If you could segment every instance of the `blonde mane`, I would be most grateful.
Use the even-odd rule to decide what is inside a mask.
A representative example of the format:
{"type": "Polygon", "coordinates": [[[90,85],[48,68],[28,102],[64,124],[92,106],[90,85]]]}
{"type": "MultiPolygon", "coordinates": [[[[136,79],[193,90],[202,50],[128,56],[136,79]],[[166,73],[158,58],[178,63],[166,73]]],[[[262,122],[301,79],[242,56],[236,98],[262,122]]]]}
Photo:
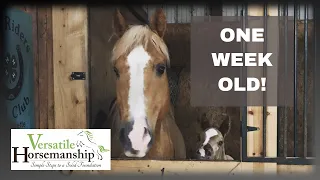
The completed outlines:
{"type": "Polygon", "coordinates": [[[133,50],[134,47],[141,45],[145,48],[149,44],[147,43],[151,41],[154,46],[158,52],[162,53],[166,58],[167,62],[167,65],[170,66],[170,62],[168,50],[166,45],[163,40],[146,25],[132,25],[116,43],[113,49],[111,60],[111,62],[113,62],[121,56],[126,53],[128,53],[133,50]]]}

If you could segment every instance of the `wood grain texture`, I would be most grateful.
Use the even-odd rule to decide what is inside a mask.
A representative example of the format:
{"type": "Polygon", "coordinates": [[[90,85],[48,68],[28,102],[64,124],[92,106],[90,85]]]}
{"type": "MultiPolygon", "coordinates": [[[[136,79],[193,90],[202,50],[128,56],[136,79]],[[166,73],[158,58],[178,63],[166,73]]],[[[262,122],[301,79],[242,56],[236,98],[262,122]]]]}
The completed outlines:
{"type": "Polygon", "coordinates": [[[52,20],[51,7],[49,6],[35,7],[37,6],[13,6],[25,12],[30,13],[32,17],[33,29],[33,38],[34,60],[34,86],[35,116],[36,128],[44,129],[48,128],[48,121],[53,119],[53,113],[52,109],[53,99],[53,79],[52,56],[52,20]]]}
{"type": "Polygon", "coordinates": [[[278,165],[275,163],[260,163],[246,162],[224,161],[226,162],[218,161],[169,161],[147,160],[111,160],[111,171],[72,171],[76,174],[81,174],[88,173],[92,174],[109,175],[122,175],[126,174],[131,175],[157,175],[161,176],[184,175],[197,175],[212,174],[231,175],[229,176],[238,175],[253,175],[262,174],[269,175],[286,174],[290,174],[296,172],[295,174],[305,175],[305,174],[310,172],[314,167],[310,165],[306,166],[282,165],[278,165]]]}
{"type": "Polygon", "coordinates": [[[37,10],[38,24],[37,22],[38,28],[38,35],[37,33],[38,45],[39,67],[38,71],[39,75],[39,108],[40,128],[45,129],[49,128],[49,120],[50,118],[52,121],[53,113],[50,108],[50,105],[53,101],[53,91],[51,90],[53,86],[53,75],[52,70],[53,72],[52,66],[49,65],[52,63],[52,36],[51,7],[38,7],[37,10]]]}
{"type": "Polygon", "coordinates": [[[46,38],[46,15],[47,13],[45,8],[37,8],[37,12],[38,20],[37,24],[38,28],[37,38],[38,42],[38,46],[39,54],[38,53],[39,61],[39,68],[38,66],[39,80],[39,110],[40,126],[39,128],[44,129],[48,128],[47,113],[48,106],[46,105],[48,101],[48,85],[47,76],[48,78],[47,69],[48,62],[47,59],[47,55],[46,40],[43,38],[46,38]]]}
{"type": "Polygon", "coordinates": [[[116,175],[121,173],[122,174],[138,175],[157,174],[162,175],[162,170],[164,176],[173,175],[201,174],[206,173],[231,174],[239,173],[240,171],[237,169],[240,163],[241,162],[231,162],[197,161],[169,161],[147,160],[128,160],[130,161],[122,160],[112,160],[111,165],[111,171],[99,171],[99,174],[107,175],[112,174],[116,175]]]}
{"type": "Polygon", "coordinates": [[[278,165],[277,169],[277,173],[280,175],[286,175],[286,176],[290,175],[294,176],[301,175],[312,175],[313,172],[314,174],[314,166],[310,165],[278,165]]]}
{"type": "MultiPolygon", "coordinates": [[[[261,129],[257,131],[248,132],[247,137],[247,157],[261,157],[263,149],[263,106],[247,106],[247,126],[252,126],[261,129]]],[[[263,5],[258,4],[256,5],[248,5],[248,16],[263,16],[263,5]]],[[[254,68],[247,67],[247,77],[262,77],[263,69],[259,67],[252,67],[254,68]]],[[[263,52],[263,43],[247,43],[247,52],[263,52]]],[[[261,93],[251,94],[251,93],[247,95],[247,100],[249,103],[253,100],[258,101],[262,104],[263,100],[263,94],[261,93]]],[[[263,27],[263,22],[249,21],[248,24],[248,28],[253,27],[263,27]]]]}
{"type": "Polygon", "coordinates": [[[67,128],[73,129],[78,128],[87,128],[87,85],[86,80],[76,80],[72,81],[70,78],[71,72],[86,72],[87,78],[88,79],[87,67],[88,61],[88,29],[87,8],[84,6],[54,6],[52,10],[53,38],[53,58],[54,80],[54,115],[55,119],[54,124],[54,128],[58,129],[67,128]]]}
{"type": "MultiPolygon", "coordinates": [[[[279,52],[278,54],[279,46],[279,29],[278,24],[273,21],[275,20],[268,19],[267,26],[266,33],[267,31],[267,52],[271,52],[273,53],[270,58],[271,64],[272,62],[273,67],[267,68],[267,87],[274,87],[269,90],[267,90],[266,96],[266,104],[269,105],[271,101],[275,102],[278,98],[277,93],[278,88],[277,83],[278,85],[278,64],[279,56],[278,58],[279,52]]],[[[279,128],[277,123],[278,119],[277,106],[267,106],[266,128],[266,157],[277,157],[277,129],[279,128]]],[[[268,16],[278,16],[278,4],[268,4],[268,16]]]]}
{"type": "Polygon", "coordinates": [[[47,15],[46,22],[47,20],[46,27],[46,37],[47,59],[48,62],[47,67],[47,71],[48,77],[47,75],[48,87],[48,111],[47,109],[48,116],[48,120],[47,118],[48,124],[48,128],[52,129],[53,127],[54,129],[54,122],[55,118],[54,105],[54,79],[53,60],[53,35],[52,26],[53,28],[52,21],[52,7],[48,7],[47,10],[47,15]]]}

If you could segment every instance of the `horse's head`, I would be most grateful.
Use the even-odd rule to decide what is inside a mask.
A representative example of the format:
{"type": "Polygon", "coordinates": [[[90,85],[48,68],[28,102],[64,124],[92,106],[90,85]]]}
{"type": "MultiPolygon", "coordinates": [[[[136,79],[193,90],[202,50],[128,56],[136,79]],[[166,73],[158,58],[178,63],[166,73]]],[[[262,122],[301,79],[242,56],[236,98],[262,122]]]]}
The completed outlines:
{"type": "Polygon", "coordinates": [[[128,25],[119,10],[116,10],[113,20],[113,24],[114,32],[118,39],[114,47],[112,54],[112,63],[114,67],[114,71],[116,76],[116,87],[117,103],[120,111],[121,127],[119,133],[119,138],[124,148],[125,155],[129,157],[144,157],[147,153],[151,146],[155,135],[154,131],[158,120],[164,117],[168,110],[170,100],[168,82],[166,69],[169,65],[169,56],[166,44],[163,39],[166,28],[166,19],[163,9],[158,9],[153,15],[150,20],[150,25],[128,25]]]}
{"type": "Polygon", "coordinates": [[[224,141],[226,136],[229,132],[231,127],[230,124],[230,120],[228,116],[228,121],[226,118],[223,122],[219,128],[220,129],[214,128],[207,128],[203,133],[203,140],[201,146],[196,152],[196,158],[199,159],[223,160],[224,160],[225,154],[225,148],[224,141]]]}
{"type": "Polygon", "coordinates": [[[77,134],[78,137],[90,140],[92,139],[92,134],[90,132],[86,131],[82,131],[77,134]]]}

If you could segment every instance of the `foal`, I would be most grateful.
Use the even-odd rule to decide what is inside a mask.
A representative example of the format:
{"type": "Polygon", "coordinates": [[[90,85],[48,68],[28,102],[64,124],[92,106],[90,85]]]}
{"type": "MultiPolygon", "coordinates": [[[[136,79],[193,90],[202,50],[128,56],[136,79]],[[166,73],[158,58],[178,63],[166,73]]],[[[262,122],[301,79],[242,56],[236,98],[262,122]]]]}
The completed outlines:
{"type": "Polygon", "coordinates": [[[224,142],[225,138],[228,134],[231,128],[231,121],[229,116],[227,121],[227,118],[223,121],[219,128],[220,129],[214,128],[207,128],[204,130],[203,137],[203,142],[201,146],[196,152],[196,159],[218,160],[235,160],[230,156],[225,154],[225,146],[224,142]]]}
{"type": "Polygon", "coordinates": [[[114,72],[116,76],[116,98],[111,105],[108,121],[112,121],[112,157],[130,157],[154,159],[185,159],[186,157],[184,140],[180,131],[176,124],[174,117],[173,108],[170,102],[170,98],[167,74],[166,69],[170,66],[168,49],[163,40],[166,28],[166,18],[162,9],[158,9],[153,15],[150,20],[150,25],[128,25],[119,10],[116,10],[113,19],[113,24],[114,32],[118,39],[114,46],[112,54],[111,62],[114,67],[114,72]]]}

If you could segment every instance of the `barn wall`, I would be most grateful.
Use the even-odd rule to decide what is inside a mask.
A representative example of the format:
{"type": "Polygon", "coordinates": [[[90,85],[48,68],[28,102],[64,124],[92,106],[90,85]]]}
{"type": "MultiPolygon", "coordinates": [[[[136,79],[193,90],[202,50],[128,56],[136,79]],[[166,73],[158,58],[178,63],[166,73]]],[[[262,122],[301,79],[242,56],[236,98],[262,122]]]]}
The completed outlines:
{"type": "MultiPolygon", "coordinates": [[[[180,92],[175,107],[175,113],[176,121],[185,138],[187,149],[187,157],[192,158],[197,144],[202,131],[201,127],[204,123],[208,126],[219,127],[223,120],[226,113],[230,116],[232,121],[230,134],[226,138],[226,152],[235,159],[240,160],[240,108],[234,107],[204,107],[194,108],[190,104],[190,24],[191,14],[199,16],[208,15],[208,7],[204,5],[191,6],[189,5],[182,5],[176,6],[164,5],[168,23],[167,32],[164,39],[168,46],[171,59],[171,64],[176,73],[179,73],[179,87],[180,92]]],[[[108,109],[111,99],[115,97],[114,80],[115,79],[113,69],[108,61],[115,40],[112,36],[111,17],[114,7],[104,7],[102,8],[90,8],[89,13],[89,29],[90,57],[91,63],[90,67],[91,73],[91,84],[90,88],[91,119],[94,121],[100,109],[105,113],[108,113],[108,109]]],[[[300,21],[299,26],[299,38],[298,43],[299,51],[298,64],[299,68],[298,79],[298,112],[299,126],[302,125],[303,113],[303,61],[304,63],[303,54],[303,25],[300,21]]],[[[308,99],[310,102],[308,112],[309,125],[311,124],[312,116],[312,93],[313,73],[311,69],[308,73],[309,80],[308,83],[308,99]]],[[[241,13],[241,6],[226,6],[223,6],[222,14],[225,16],[233,16],[241,13]]],[[[158,6],[147,5],[143,7],[146,12],[146,16],[150,16],[158,6]]],[[[125,8],[120,11],[133,22],[132,24],[139,23],[125,8]]],[[[292,152],[292,123],[289,123],[290,131],[289,129],[288,149],[292,152]]],[[[288,122],[293,122],[293,112],[292,108],[288,108],[288,122]]],[[[280,126],[282,125],[283,119],[283,108],[279,110],[280,126]]],[[[304,19],[304,6],[301,4],[299,17],[304,19]]],[[[309,55],[310,69],[312,66],[312,48],[309,48],[309,55]]],[[[299,131],[299,143],[302,144],[303,133],[301,128],[299,131]]],[[[310,6],[308,18],[312,20],[313,16],[312,7],[310,6]]],[[[309,38],[312,37],[312,23],[309,23],[309,38]]],[[[293,7],[289,6],[288,14],[293,16],[293,7]]],[[[313,133],[308,133],[308,141],[312,141],[313,133]]]]}
{"type": "MultiPolygon", "coordinates": [[[[208,16],[210,12],[210,7],[209,5],[201,4],[197,4],[193,5],[146,5],[143,7],[150,17],[153,12],[154,12],[156,8],[161,7],[165,10],[167,18],[168,23],[190,23],[191,21],[191,17],[194,16],[208,16]]],[[[214,16],[235,16],[241,15],[242,9],[243,11],[242,5],[227,5],[227,4],[222,6],[222,8],[221,15],[219,13],[221,12],[213,12],[214,16]]],[[[298,19],[300,20],[304,19],[305,9],[305,5],[300,5],[299,10],[298,19]]],[[[310,4],[308,7],[308,19],[313,19],[313,8],[310,4]]],[[[290,16],[294,16],[294,11],[293,4],[288,5],[288,15],[290,16]]],[[[219,11],[218,8],[215,8],[215,11],[219,11]]]]}

